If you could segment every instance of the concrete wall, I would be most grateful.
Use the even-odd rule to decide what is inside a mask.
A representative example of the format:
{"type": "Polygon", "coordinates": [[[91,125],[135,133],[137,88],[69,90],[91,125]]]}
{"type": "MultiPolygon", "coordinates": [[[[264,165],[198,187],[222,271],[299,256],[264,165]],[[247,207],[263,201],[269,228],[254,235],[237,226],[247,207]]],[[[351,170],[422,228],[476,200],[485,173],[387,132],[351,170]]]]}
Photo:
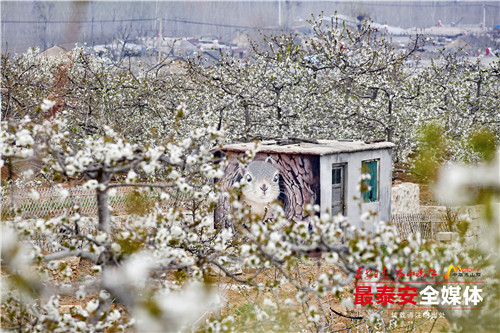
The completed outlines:
{"type": "Polygon", "coordinates": [[[321,195],[321,208],[322,212],[330,212],[331,203],[332,165],[346,163],[346,173],[345,177],[346,181],[345,188],[346,216],[351,224],[360,227],[366,227],[370,229],[371,225],[367,225],[359,218],[363,213],[369,211],[378,213],[376,220],[390,221],[391,203],[392,169],[392,149],[380,149],[375,150],[356,152],[349,152],[323,156],[320,159],[321,195]],[[361,171],[362,161],[370,160],[373,159],[379,159],[379,202],[363,203],[359,190],[359,186],[361,178],[361,171]]]}
{"type": "MultiPolygon", "coordinates": [[[[483,207],[479,206],[466,206],[462,207],[449,207],[447,208],[457,213],[458,220],[467,220],[469,223],[469,227],[464,237],[463,243],[465,251],[466,250],[478,248],[481,235],[487,232],[486,227],[481,215],[483,207]]],[[[425,213],[446,214],[447,206],[421,206],[421,213],[425,213]]],[[[437,238],[442,242],[448,242],[454,240],[458,240],[459,235],[453,236],[450,231],[449,233],[438,233],[437,238]]]]}
{"type": "Polygon", "coordinates": [[[406,182],[392,186],[391,212],[391,214],[416,214],[420,213],[419,190],[419,184],[410,183],[406,182]]]}

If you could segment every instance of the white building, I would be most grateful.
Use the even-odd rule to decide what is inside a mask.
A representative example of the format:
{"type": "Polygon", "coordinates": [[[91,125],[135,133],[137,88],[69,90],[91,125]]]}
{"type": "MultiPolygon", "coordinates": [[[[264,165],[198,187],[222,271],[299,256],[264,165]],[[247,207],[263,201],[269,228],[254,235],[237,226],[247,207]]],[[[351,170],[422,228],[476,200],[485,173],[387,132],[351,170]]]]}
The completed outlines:
{"type": "MultiPolygon", "coordinates": [[[[392,150],[395,144],[388,142],[374,142],[321,140],[306,142],[284,141],[263,141],[258,144],[257,153],[253,161],[266,161],[279,171],[279,187],[280,191],[279,202],[283,204],[286,215],[289,219],[304,220],[308,218],[302,214],[304,205],[310,203],[320,205],[320,210],[334,215],[340,213],[347,217],[351,224],[361,227],[365,226],[360,218],[363,213],[370,212],[377,214],[377,220],[390,221],[392,178],[392,150]],[[370,174],[369,179],[364,180],[366,187],[370,189],[363,193],[359,192],[362,179],[362,174],[370,174]]],[[[223,147],[223,152],[227,154],[230,162],[225,171],[225,177],[221,180],[223,186],[229,187],[244,176],[241,172],[236,156],[254,148],[254,142],[244,144],[231,144],[223,147]]]]}

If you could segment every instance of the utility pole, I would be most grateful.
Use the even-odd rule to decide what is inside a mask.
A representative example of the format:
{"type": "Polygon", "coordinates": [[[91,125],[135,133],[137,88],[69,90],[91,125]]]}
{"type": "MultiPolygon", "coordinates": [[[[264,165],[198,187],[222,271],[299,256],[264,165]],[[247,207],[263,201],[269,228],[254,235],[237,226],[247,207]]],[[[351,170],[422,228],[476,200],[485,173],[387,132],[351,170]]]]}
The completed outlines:
{"type": "Polygon", "coordinates": [[[155,5],[155,11],[157,16],[156,21],[157,19],[157,29],[158,27],[157,41],[158,61],[159,62],[161,58],[161,48],[162,42],[161,44],[162,38],[162,18],[159,17],[158,2],[158,0],[156,0],[155,5]]]}
{"type": "Polygon", "coordinates": [[[94,39],[94,3],[92,2],[90,3],[91,9],[91,15],[92,19],[91,26],[91,36],[92,46],[93,48],[95,44],[94,39]]]}
{"type": "Polygon", "coordinates": [[[281,0],[278,0],[278,24],[281,28],[282,21],[281,18],[281,0]]]}
{"type": "Polygon", "coordinates": [[[161,56],[161,50],[163,38],[162,37],[162,19],[160,18],[158,19],[159,25],[158,42],[158,62],[160,62],[161,56]]]}
{"type": "Polygon", "coordinates": [[[483,23],[482,21],[483,25],[483,31],[486,31],[486,13],[485,4],[483,4],[483,23]]]}

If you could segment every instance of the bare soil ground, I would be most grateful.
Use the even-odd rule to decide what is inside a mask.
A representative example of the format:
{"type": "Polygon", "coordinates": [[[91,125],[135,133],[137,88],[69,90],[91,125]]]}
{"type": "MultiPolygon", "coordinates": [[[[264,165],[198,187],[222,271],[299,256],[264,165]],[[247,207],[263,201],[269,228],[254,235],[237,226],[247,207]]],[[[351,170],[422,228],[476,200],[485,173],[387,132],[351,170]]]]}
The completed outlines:
{"type": "MultiPolygon", "coordinates": [[[[273,292],[259,290],[237,282],[230,277],[217,275],[211,275],[207,282],[217,288],[220,296],[224,299],[225,305],[221,313],[234,313],[234,309],[241,309],[262,303],[265,298],[272,299],[275,303],[282,304],[286,298],[295,300],[297,289],[290,283],[286,283],[273,292]]],[[[314,299],[308,303],[320,309],[320,305],[324,308],[327,314],[335,322],[328,328],[332,332],[366,332],[367,328],[364,322],[371,313],[367,310],[352,310],[340,304],[339,298],[331,294],[318,300],[314,299]],[[351,319],[340,316],[329,311],[330,308],[348,317],[363,317],[362,320],[351,319]],[[348,326],[352,327],[349,331],[348,326]]],[[[401,319],[400,327],[393,330],[384,330],[392,332],[434,332],[447,331],[450,326],[446,319],[442,318],[424,320],[421,318],[423,311],[417,310],[413,311],[406,307],[404,311],[390,310],[384,310],[380,312],[387,324],[392,318],[396,317],[401,319]]],[[[344,274],[338,267],[330,265],[319,259],[302,260],[290,273],[294,277],[297,284],[310,283],[316,279],[320,274],[330,272],[344,274]]],[[[63,282],[72,284],[76,287],[88,280],[92,273],[93,263],[81,258],[71,278],[63,282]]],[[[62,296],[59,303],[61,312],[72,313],[72,308],[79,307],[85,308],[86,303],[97,296],[97,291],[93,294],[88,294],[85,299],[79,300],[72,295],[62,296]]],[[[273,269],[267,269],[255,276],[254,281],[260,283],[265,283],[281,277],[281,273],[273,269]]],[[[256,270],[243,270],[243,274],[237,276],[244,279],[255,275],[256,270]]],[[[303,315],[297,318],[297,324],[306,325],[306,319],[303,315]]],[[[342,297],[350,297],[354,299],[353,294],[347,291],[342,292],[342,297]]],[[[175,272],[168,272],[166,279],[174,279],[175,272]]],[[[57,276],[53,276],[53,282],[61,282],[57,276]]],[[[354,288],[353,282],[345,289],[354,288]]],[[[300,310],[297,302],[295,310],[300,310]]],[[[251,331],[248,327],[245,331],[251,331]]]]}
{"type": "MultiPolygon", "coordinates": [[[[352,310],[341,304],[339,298],[331,294],[319,300],[311,300],[310,304],[318,308],[323,307],[328,316],[334,317],[334,324],[329,327],[329,331],[362,332],[368,331],[366,325],[362,324],[368,317],[372,311],[366,310],[352,310]],[[330,308],[348,317],[363,317],[363,320],[349,319],[330,312],[330,308]],[[359,324],[348,331],[347,326],[359,324]]],[[[247,287],[243,292],[237,288],[226,288],[237,285],[228,277],[220,277],[216,283],[220,286],[220,290],[226,295],[226,302],[232,307],[255,301],[261,300],[268,298],[276,302],[282,302],[287,298],[295,299],[298,290],[289,282],[278,289],[278,300],[275,293],[267,292],[259,292],[247,287]]],[[[390,332],[432,332],[447,331],[450,326],[446,319],[440,317],[434,312],[437,317],[435,321],[422,318],[423,311],[417,310],[413,311],[408,307],[398,307],[402,310],[385,310],[380,312],[385,322],[389,323],[392,318],[396,317],[401,319],[402,323],[399,328],[390,332]]],[[[327,264],[321,259],[310,259],[299,263],[293,272],[297,277],[296,282],[309,284],[323,273],[339,273],[345,278],[345,274],[336,266],[327,264]]],[[[281,275],[274,270],[270,268],[256,277],[256,282],[267,282],[281,275]]],[[[350,290],[355,288],[352,281],[341,294],[343,298],[354,297],[350,290]]],[[[306,325],[306,318],[302,316],[297,320],[301,325],[306,325]]],[[[255,271],[244,271],[243,277],[256,273],[255,271]]],[[[354,307],[359,308],[359,304],[354,307]]]]}

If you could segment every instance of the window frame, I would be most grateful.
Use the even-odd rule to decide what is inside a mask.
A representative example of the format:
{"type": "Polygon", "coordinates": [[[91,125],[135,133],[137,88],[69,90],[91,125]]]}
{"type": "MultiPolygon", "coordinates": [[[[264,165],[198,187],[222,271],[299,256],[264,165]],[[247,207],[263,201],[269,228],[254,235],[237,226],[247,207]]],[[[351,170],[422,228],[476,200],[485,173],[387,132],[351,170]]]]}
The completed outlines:
{"type": "Polygon", "coordinates": [[[371,178],[370,180],[366,179],[362,181],[364,182],[372,188],[370,190],[363,193],[362,194],[363,203],[368,203],[379,202],[380,200],[380,158],[364,160],[363,159],[361,167],[361,173],[363,174],[367,173],[370,174],[371,178]],[[375,179],[375,186],[372,186],[374,181],[373,173],[374,171],[370,169],[366,164],[371,162],[376,162],[375,179]],[[368,170],[371,172],[364,172],[368,170]],[[375,198],[372,196],[375,195],[375,198]]]}

